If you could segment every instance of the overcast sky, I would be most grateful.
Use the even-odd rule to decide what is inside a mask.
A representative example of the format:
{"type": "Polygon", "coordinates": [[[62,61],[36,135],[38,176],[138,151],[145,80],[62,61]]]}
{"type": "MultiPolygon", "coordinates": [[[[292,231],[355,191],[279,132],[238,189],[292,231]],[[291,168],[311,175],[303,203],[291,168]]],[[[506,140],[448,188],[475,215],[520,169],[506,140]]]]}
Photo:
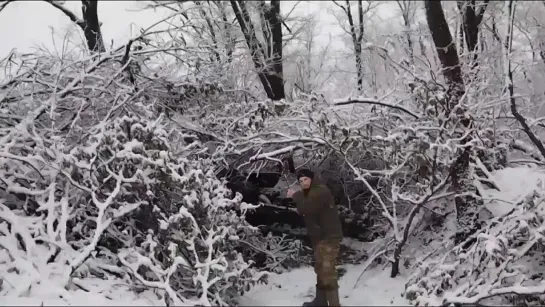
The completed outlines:
{"type": "MultiPolygon", "coordinates": [[[[0,58],[5,56],[14,48],[21,52],[31,51],[37,44],[49,48],[53,48],[53,42],[60,44],[67,30],[77,28],[64,14],[46,2],[40,1],[16,1],[8,5],[0,14],[0,58]]],[[[115,45],[123,44],[138,29],[151,25],[163,16],[160,12],[156,13],[149,11],[138,11],[142,6],[142,2],[132,1],[99,1],[98,10],[99,19],[103,23],[102,28],[105,44],[109,47],[113,39],[115,45]]],[[[318,14],[320,22],[320,41],[329,40],[329,36],[335,38],[340,32],[335,18],[329,13],[332,6],[330,2],[310,1],[299,2],[295,15],[318,14]]],[[[81,17],[81,1],[66,1],[64,5],[81,17]]],[[[395,8],[388,8],[381,9],[381,16],[390,17],[395,8]]],[[[287,12],[288,7],[296,2],[283,1],[283,11],[287,12]]],[[[78,30],[72,32],[82,38],[82,32],[78,30]]]]}
{"type": "MultiPolygon", "coordinates": [[[[36,45],[44,45],[49,48],[53,47],[53,38],[59,43],[68,29],[76,27],[64,14],[46,2],[40,1],[16,1],[8,5],[0,14],[0,56],[6,55],[13,47],[22,52],[29,51],[36,45]]],[[[103,23],[102,30],[105,40],[105,44],[110,45],[112,39],[116,42],[116,46],[131,36],[131,31],[151,24],[161,16],[157,13],[136,11],[140,5],[134,1],[100,1],[98,7],[99,20],[103,23]]],[[[81,1],[66,1],[65,6],[81,17],[81,1]]],[[[83,35],[81,31],[76,31],[79,36],[83,35]]]]}

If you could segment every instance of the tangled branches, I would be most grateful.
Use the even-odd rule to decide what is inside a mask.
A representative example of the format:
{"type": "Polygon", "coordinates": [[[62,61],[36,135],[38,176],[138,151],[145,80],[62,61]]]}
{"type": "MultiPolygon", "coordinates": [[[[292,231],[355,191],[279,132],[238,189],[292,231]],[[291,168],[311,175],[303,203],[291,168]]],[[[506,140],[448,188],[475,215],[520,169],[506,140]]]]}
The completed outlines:
{"type": "Polygon", "coordinates": [[[65,289],[74,284],[83,287],[77,280],[91,276],[106,279],[110,276],[158,290],[157,295],[174,304],[225,305],[236,304],[236,297],[258,281],[261,277],[242,256],[240,241],[257,232],[244,221],[244,213],[253,206],[241,202],[240,195],[234,196],[214,174],[212,161],[199,155],[204,149],[193,131],[185,129],[171,130],[161,115],[154,115],[154,106],[116,76],[117,72],[104,63],[115,55],[104,55],[104,58],[77,61],[68,63],[45,57],[33,62],[34,67],[30,70],[25,62],[20,68],[23,72],[2,86],[2,106],[10,121],[3,124],[0,140],[2,167],[0,174],[4,206],[0,206],[0,250],[11,258],[7,271],[2,274],[7,284],[16,276],[24,276],[25,283],[15,287],[3,287],[3,292],[19,296],[29,294],[35,284],[54,280],[61,286],[60,295],[68,295],[65,289]],[[30,111],[26,117],[21,114],[30,111]]]}
{"type": "Polygon", "coordinates": [[[541,262],[543,258],[543,250],[541,242],[544,227],[543,206],[545,205],[543,196],[535,193],[530,195],[522,202],[515,205],[509,213],[492,220],[480,231],[469,238],[464,242],[455,246],[446,254],[436,260],[420,263],[419,267],[407,284],[406,295],[418,305],[433,304],[486,304],[493,303],[500,304],[505,299],[512,304],[512,295],[522,295],[526,297],[524,304],[543,304],[544,283],[541,272],[535,267],[528,267],[527,264],[535,261],[541,262]]]}

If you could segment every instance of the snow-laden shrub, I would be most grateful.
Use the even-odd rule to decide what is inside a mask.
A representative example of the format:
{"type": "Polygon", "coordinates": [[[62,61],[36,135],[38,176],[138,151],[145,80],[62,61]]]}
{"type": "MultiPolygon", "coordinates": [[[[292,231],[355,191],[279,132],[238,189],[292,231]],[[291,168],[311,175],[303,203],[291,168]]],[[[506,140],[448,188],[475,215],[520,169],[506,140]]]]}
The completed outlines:
{"type": "Polygon", "coordinates": [[[105,278],[119,263],[129,269],[126,275],[124,270],[114,269],[114,273],[123,279],[134,278],[139,284],[165,290],[175,304],[232,304],[235,297],[255,282],[250,266],[236,250],[240,239],[244,238],[249,229],[240,212],[247,209],[238,196],[232,199],[230,193],[211,171],[212,167],[206,160],[196,161],[174,156],[168,144],[168,134],[160,123],[160,119],[152,120],[126,115],[105,122],[92,129],[85,143],[68,151],[58,141],[34,138],[35,146],[21,151],[10,148],[13,143],[24,144],[31,141],[28,130],[14,131],[1,144],[5,169],[0,176],[8,185],[6,191],[24,194],[25,204],[9,210],[6,205],[1,212],[4,247],[16,260],[11,265],[20,274],[32,274],[25,262],[33,265],[42,277],[28,283],[43,282],[54,275],[61,275],[64,283],[68,284],[71,277],[83,278],[91,274],[105,278]],[[49,257],[43,260],[44,251],[49,257]]]}
{"type": "Polygon", "coordinates": [[[416,305],[484,304],[489,305],[494,304],[543,305],[544,300],[545,282],[541,268],[545,254],[542,242],[542,234],[545,229],[545,195],[541,193],[533,193],[516,205],[505,215],[494,218],[464,242],[449,248],[448,252],[431,260],[422,261],[417,265],[417,269],[406,285],[406,297],[416,305]]]}
{"type": "Polygon", "coordinates": [[[310,248],[304,246],[302,242],[299,240],[291,238],[286,235],[276,236],[269,232],[266,238],[266,243],[263,245],[263,238],[258,236],[252,236],[241,242],[251,247],[253,250],[261,252],[258,257],[254,256],[256,261],[261,261],[260,265],[267,271],[278,273],[283,273],[290,270],[290,269],[297,268],[303,265],[309,265],[312,252],[310,248]]]}
{"type": "Polygon", "coordinates": [[[0,258],[6,263],[6,270],[0,273],[4,280],[2,295],[30,296],[38,284],[55,283],[59,295],[69,295],[66,289],[78,288],[86,290],[81,279],[122,279],[125,284],[155,290],[166,302],[181,305],[236,305],[236,298],[263,277],[251,266],[253,253],[242,241],[260,233],[245,222],[244,215],[251,206],[241,202],[241,195],[233,195],[213,173],[214,165],[193,127],[175,126],[152,110],[161,97],[142,96],[118,80],[119,68],[104,64],[119,55],[104,54],[101,58],[86,59],[66,65],[59,59],[43,56],[18,76],[12,76],[1,95],[3,112],[10,121],[3,121],[0,133],[1,184],[0,229],[0,258]],[[37,81],[33,87],[28,86],[27,78],[37,81]]]}

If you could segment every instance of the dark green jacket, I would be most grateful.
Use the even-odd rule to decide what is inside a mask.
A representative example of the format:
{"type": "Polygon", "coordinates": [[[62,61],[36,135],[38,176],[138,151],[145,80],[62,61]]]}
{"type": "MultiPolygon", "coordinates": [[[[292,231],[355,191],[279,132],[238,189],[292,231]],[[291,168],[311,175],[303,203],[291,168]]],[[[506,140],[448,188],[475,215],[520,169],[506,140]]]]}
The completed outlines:
{"type": "Polygon", "coordinates": [[[313,246],[315,246],[319,241],[329,239],[341,240],[343,236],[342,232],[342,228],[338,212],[332,195],[328,187],[313,181],[313,183],[307,192],[302,191],[298,191],[293,195],[293,199],[296,204],[298,213],[303,215],[306,227],[313,246]]]}

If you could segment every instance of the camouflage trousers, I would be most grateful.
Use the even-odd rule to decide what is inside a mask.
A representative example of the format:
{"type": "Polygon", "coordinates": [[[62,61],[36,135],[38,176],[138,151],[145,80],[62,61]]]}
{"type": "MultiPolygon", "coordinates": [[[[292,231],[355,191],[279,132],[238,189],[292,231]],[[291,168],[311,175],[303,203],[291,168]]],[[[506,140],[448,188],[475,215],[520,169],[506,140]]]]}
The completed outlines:
{"type": "Polygon", "coordinates": [[[333,290],[338,288],[337,274],[336,267],[336,262],[339,255],[340,240],[323,240],[319,242],[314,247],[315,262],[314,269],[317,276],[317,286],[325,290],[333,290]]]}

